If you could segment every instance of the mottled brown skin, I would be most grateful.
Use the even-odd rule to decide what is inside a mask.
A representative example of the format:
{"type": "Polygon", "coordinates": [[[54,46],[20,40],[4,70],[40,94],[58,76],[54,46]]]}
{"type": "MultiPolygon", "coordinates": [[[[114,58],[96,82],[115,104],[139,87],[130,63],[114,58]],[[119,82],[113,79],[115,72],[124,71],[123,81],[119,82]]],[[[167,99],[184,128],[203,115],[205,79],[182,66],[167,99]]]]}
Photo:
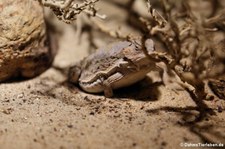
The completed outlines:
{"type": "Polygon", "coordinates": [[[6,81],[13,78],[18,77],[31,78],[36,76],[40,74],[46,70],[50,66],[53,59],[53,56],[51,52],[51,47],[49,37],[46,31],[46,26],[44,20],[43,13],[43,9],[37,1],[25,0],[2,0],[0,3],[0,13],[1,11],[0,20],[0,82],[6,81]]]}
{"type": "Polygon", "coordinates": [[[216,95],[220,98],[225,100],[225,77],[223,78],[221,78],[217,80],[216,79],[212,80],[209,81],[209,85],[212,90],[215,94],[216,95]]]}
{"type": "MultiPolygon", "coordinates": [[[[85,58],[74,66],[70,68],[69,73],[69,80],[74,83],[79,85],[84,91],[91,93],[97,93],[104,92],[105,96],[109,97],[113,96],[113,89],[115,89],[128,86],[137,82],[141,80],[145,77],[147,73],[155,68],[155,63],[151,62],[149,58],[144,54],[141,44],[136,41],[124,41],[122,42],[116,43],[110,47],[104,48],[99,50],[85,58]]],[[[145,43],[146,48],[148,53],[149,54],[154,51],[154,45],[152,40],[148,39],[145,43]]]]}

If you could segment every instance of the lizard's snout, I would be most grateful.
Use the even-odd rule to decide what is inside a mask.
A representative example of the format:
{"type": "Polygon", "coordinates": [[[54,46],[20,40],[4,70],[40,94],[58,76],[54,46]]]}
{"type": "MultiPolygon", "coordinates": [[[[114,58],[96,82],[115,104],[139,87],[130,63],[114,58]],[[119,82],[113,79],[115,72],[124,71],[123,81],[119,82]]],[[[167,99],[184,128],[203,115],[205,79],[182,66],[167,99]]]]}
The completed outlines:
{"type": "Polygon", "coordinates": [[[74,66],[69,69],[68,78],[69,81],[76,84],[78,83],[78,79],[79,79],[81,73],[81,69],[79,67],[75,66],[74,66]]]}

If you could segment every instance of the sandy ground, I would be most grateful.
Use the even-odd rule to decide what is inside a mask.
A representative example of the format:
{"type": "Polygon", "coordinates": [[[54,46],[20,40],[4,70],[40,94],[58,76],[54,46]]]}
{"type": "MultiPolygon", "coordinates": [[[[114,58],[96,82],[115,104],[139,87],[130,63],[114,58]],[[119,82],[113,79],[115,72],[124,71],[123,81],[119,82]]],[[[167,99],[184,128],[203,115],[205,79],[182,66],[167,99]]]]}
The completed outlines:
{"type": "MultiPolygon", "coordinates": [[[[157,73],[153,72],[148,75],[145,80],[127,88],[121,89],[115,92],[114,98],[106,98],[102,95],[93,95],[85,93],[78,88],[67,82],[65,75],[55,68],[50,68],[43,74],[33,79],[24,81],[0,84],[0,149],[24,149],[39,148],[54,149],[91,148],[95,149],[106,148],[147,148],[154,148],[158,149],[171,148],[182,148],[181,143],[223,143],[225,149],[225,101],[214,96],[213,99],[205,101],[194,101],[186,91],[182,89],[174,89],[174,85],[163,85],[157,73]],[[198,118],[200,114],[201,119],[198,118]]],[[[62,23],[58,23],[59,27],[63,30],[59,40],[59,50],[53,65],[62,67],[67,66],[79,60],[90,52],[89,47],[87,43],[88,37],[87,33],[83,33],[79,38],[80,42],[77,41],[77,37],[73,27],[62,23]]],[[[100,45],[107,44],[108,40],[103,40],[100,38],[96,38],[96,43],[100,45]]],[[[206,85],[209,95],[213,95],[211,92],[206,85]]]]}

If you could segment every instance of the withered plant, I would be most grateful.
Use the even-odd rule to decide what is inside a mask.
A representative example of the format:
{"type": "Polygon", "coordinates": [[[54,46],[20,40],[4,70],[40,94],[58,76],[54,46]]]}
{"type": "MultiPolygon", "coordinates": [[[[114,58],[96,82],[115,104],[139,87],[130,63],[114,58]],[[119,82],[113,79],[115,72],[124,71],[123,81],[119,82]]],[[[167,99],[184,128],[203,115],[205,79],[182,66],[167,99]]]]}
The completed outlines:
{"type": "Polygon", "coordinates": [[[96,8],[95,10],[94,4],[100,0],[38,0],[42,5],[46,7],[50,7],[54,13],[57,17],[59,19],[67,23],[71,23],[72,21],[76,20],[77,16],[78,15],[83,12],[91,16],[96,16],[100,18],[105,18],[105,16],[103,15],[98,14],[96,8]]]}
{"type": "Polygon", "coordinates": [[[161,8],[157,9],[153,9],[150,0],[147,1],[149,10],[150,14],[151,13],[153,21],[150,22],[149,20],[143,19],[145,22],[150,35],[158,37],[157,39],[161,41],[165,46],[165,51],[172,57],[173,61],[171,64],[167,65],[172,71],[176,73],[184,83],[188,83],[194,87],[193,92],[189,89],[197,99],[205,99],[206,95],[204,91],[204,81],[208,79],[217,77],[223,74],[225,69],[223,64],[225,53],[224,49],[225,43],[225,39],[224,32],[225,26],[224,14],[225,10],[221,6],[220,1],[207,0],[208,8],[210,13],[207,14],[197,7],[199,4],[203,6],[204,1],[194,1],[190,0],[186,1],[178,0],[163,0],[159,1],[161,8]],[[160,12],[156,11],[159,10],[160,12]]]}

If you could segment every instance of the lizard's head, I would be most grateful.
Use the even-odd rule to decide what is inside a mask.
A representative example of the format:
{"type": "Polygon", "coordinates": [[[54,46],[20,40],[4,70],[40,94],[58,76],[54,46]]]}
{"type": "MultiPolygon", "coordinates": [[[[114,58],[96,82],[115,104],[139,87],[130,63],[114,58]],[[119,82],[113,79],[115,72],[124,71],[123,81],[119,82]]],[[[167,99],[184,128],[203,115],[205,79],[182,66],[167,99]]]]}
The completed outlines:
{"type": "Polygon", "coordinates": [[[143,47],[144,46],[143,48],[141,44],[141,43],[137,41],[131,42],[131,44],[127,47],[123,49],[123,53],[125,57],[126,58],[135,63],[136,62],[140,63],[139,62],[143,63],[143,64],[148,62],[149,61],[147,57],[147,54],[151,54],[155,49],[153,40],[149,39],[145,40],[143,47]]]}

